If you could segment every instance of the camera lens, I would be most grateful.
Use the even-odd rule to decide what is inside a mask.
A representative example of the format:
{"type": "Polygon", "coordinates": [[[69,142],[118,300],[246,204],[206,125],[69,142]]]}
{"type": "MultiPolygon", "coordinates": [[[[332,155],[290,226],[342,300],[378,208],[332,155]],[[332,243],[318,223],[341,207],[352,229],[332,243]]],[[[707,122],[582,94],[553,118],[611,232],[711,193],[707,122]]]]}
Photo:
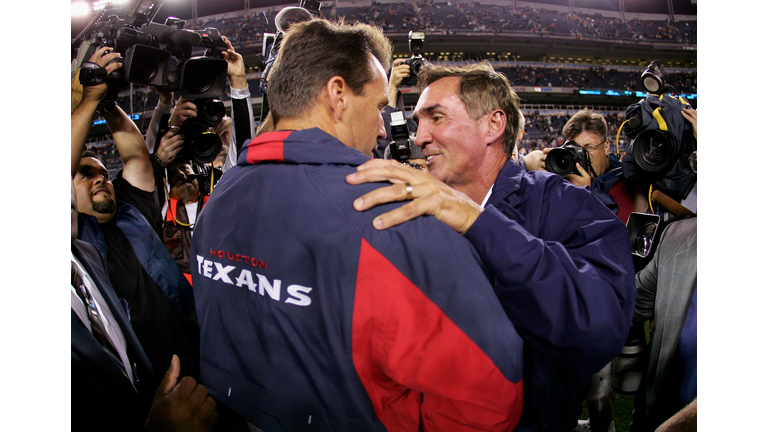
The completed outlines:
{"type": "Polygon", "coordinates": [[[545,162],[545,169],[548,171],[559,175],[565,177],[577,171],[576,166],[577,162],[572,152],[564,148],[554,148],[548,152],[545,162]]]}
{"type": "Polygon", "coordinates": [[[219,101],[208,101],[203,107],[200,111],[200,115],[199,117],[200,121],[207,125],[212,127],[218,125],[222,120],[225,114],[225,108],[223,103],[219,101]]]}
{"type": "Polygon", "coordinates": [[[671,133],[655,129],[646,129],[636,137],[633,147],[633,155],[639,168],[650,174],[665,174],[673,165],[676,162],[677,154],[679,150],[677,141],[671,133]]]}
{"type": "Polygon", "coordinates": [[[222,143],[220,138],[216,133],[206,131],[194,138],[190,144],[193,159],[203,163],[209,163],[216,159],[222,147],[222,143]]]}
{"type": "Polygon", "coordinates": [[[657,227],[657,223],[649,222],[642,227],[635,238],[633,246],[633,252],[643,257],[647,257],[650,253],[654,234],[657,227]]]}
{"type": "Polygon", "coordinates": [[[188,62],[185,66],[186,66],[184,77],[184,85],[191,93],[200,94],[207,92],[213,86],[216,81],[216,76],[212,75],[203,69],[203,63],[192,63],[188,62]]]}
{"type": "Polygon", "coordinates": [[[418,75],[418,74],[424,65],[424,61],[420,59],[414,59],[411,65],[412,76],[413,75],[418,75]]]}
{"type": "Polygon", "coordinates": [[[146,63],[134,63],[131,73],[132,73],[131,78],[136,82],[151,82],[155,77],[157,73],[155,65],[146,63]]]}

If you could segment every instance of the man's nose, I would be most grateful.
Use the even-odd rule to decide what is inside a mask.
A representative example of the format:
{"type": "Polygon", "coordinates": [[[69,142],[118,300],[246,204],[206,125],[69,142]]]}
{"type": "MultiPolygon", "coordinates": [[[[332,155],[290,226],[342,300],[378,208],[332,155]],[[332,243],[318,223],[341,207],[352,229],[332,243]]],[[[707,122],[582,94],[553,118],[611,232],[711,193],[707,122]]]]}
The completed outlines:
{"type": "Polygon", "coordinates": [[[379,117],[380,121],[380,125],[378,134],[378,138],[381,139],[385,139],[387,135],[387,133],[384,121],[382,116],[380,115],[379,117]]]}
{"type": "Polygon", "coordinates": [[[432,141],[432,137],[426,125],[425,126],[423,123],[418,125],[416,134],[415,143],[419,148],[423,149],[428,143],[432,141]]]}

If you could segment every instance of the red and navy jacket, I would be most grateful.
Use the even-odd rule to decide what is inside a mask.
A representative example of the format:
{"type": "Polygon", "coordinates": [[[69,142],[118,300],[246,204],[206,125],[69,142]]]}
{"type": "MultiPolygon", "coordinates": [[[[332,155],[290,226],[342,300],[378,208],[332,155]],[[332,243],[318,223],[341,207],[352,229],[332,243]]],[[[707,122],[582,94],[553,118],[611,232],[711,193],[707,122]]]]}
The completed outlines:
{"type": "Polygon", "coordinates": [[[264,133],[244,146],[237,165],[224,174],[199,217],[192,242],[192,279],[201,333],[201,376],[212,396],[263,430],[412,431],[422,430],[479,431],[513,430],[522,412],[523,343],[496,296],[475,250],[463,237],[432,217],[422,217],[381,232],[372,227],[373,218],[402,204],[393,202],[362,213],[353,209],[353,200],[385,183],[350,186],[344,178],[370,158],[318,129],[264,133]]]}

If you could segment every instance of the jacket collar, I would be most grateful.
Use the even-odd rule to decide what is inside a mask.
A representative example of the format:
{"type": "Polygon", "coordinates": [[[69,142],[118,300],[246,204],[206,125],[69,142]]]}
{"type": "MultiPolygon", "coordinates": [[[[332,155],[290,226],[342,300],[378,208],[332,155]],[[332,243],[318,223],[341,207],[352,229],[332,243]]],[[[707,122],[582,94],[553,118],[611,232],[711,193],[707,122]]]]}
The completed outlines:
{"type": "Polygon", "coordinates": [[[513,206],[518,205],[517,196],[513,194],[520,189],[522,180],[526,170],[521,167],[513,160],[509,159],[502,168],[494,184],[492,193],[487,204],[491,204],[498,208],[504,202],[508,202],[513,206]],[[509,202],[508,199],[514,199],[516,202],[509,202]]]}
{"type": "Polygon", "coordinates": [[[509,159],[500,172],[494,184],[491,196],[485,206],[492,205],[508,217],[521,223],[525,223],[525,218],[522,213],[515,209],[521,204],[521,194],[517,193],[521,188],[526,170],[513,160],[509,159]]]}
{"type": "Polygon", "coordinates": [[[318,128],[312,128],[303,130],[266,132],[248,142],[245,146],[238,159],[238,165],[245,166],[268,162],[278,162],[292,164],[340,164],[358,166],[371,159],[356,149],[348,147],[334,137],[318,128]]]}

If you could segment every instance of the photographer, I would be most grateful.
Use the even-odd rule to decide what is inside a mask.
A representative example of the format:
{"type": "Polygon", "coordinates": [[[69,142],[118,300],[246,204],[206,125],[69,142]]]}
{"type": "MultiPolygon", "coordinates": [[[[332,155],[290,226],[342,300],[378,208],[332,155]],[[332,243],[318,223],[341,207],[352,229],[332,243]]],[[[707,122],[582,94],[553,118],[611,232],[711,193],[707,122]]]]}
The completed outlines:
{"type": "MultiPolygon", "coordinates": [[[[611,152],[607,134],[607,123],[603,116],[588,109],[582,109],[572,116],[566,123],[563,129],[565,139],[585,149],[588,155],[588,160],[593,171],[589,172],[580,164],[576,164],[577,171],[564,178],[576,186],[583,187],[591,186],[591,191],[626,225],[631,212],[635,211],[635,191],[634,184],[624,179],[621,162],[615,154],[611,152]]],[[[548,148],[543,150],[536,169],[546,170],[546,158],[553,149],[548,148]]]]}
{"type": "MultiPolygon", "coordinates": [[[[167,199],[163,199],[162,217],[164,222],[162,237],[167,248],[186,277],[191,283],[189,253],[192,235],[197,216],[202,211],[211,189],[201,191],[199,177],[205,178],[209,184],[218,178],[210,179],[210,171],[198,177],[192,167],[197,162],[187,159],[178,159],[177,156],[184,146],[184,137],[180,127],[185,120],[197,117],[197,108],[194,102],[180,97],[168,123],[171,127],[161,137],[154,159],[154,171],[160,190],[167,193],[167,199]]],[[[228,149],[221,166],[221,171],[226,171],[236,163],[238,148],[242,147],[243,143],[253,137],[254,126],[250,94],[245,74],[245,66],[242,56],[236,52],[227,37],[221,36],[228,49],[221,53],[227,62],[227,75],[229,79],[232,98],[232,118],[226,117],[213,129],[227,145],[221,146],[228,149]]]]}
{"type": "MultiPolygon", "coordinates": [[[[180,359],[174,355],[166,373],[157,387],[151,386],[157,381],[153,370],[140,342],[137,338],[123,307],[109,280],[102,256],[94,246],[77,239],[78,231],[78,200],[73,182],[71,192],[71,265],[72,269],[71,334],[71,400],[78,408],[71,411],[71,426],[74,431],[175,431],[179,430],[201,432],[211,430],[218,418],[215,401],[207,395],[207,389],[189,376],[180,379],[180,359]]],[[[75,121],[72,126],[83,126],[82,122],[75,121]]]]}
{"type": "MultiPolygon", "coordinates": [[[[95,111],[107,92],[107,85],[84,82],[83,100],[72,114],[72,175],[77,193],[79,216],[79,238],[94,245],[105,258],[109,277],[118,296],[125,299],[130,309],[131,323],[155,371],[166,370],[174,353],[181,359],[182,374],[199,378],[199,358],[197,348],[198,333],[191,288],[160,239],[160,214],[154,197],[155,183],[149,155],[142,136],[137,127],[121,108],[111,102],[102,111],[112,134],[124,167],[112,182],[101,160],[88,153],[84,153],[85,137],[95,111]]],[[[109,71],[120,65],[110,61],[121,56],[116,53],[108,53],[109,48],[101,48],[90,59],[91,64],[109,71]]]]}

